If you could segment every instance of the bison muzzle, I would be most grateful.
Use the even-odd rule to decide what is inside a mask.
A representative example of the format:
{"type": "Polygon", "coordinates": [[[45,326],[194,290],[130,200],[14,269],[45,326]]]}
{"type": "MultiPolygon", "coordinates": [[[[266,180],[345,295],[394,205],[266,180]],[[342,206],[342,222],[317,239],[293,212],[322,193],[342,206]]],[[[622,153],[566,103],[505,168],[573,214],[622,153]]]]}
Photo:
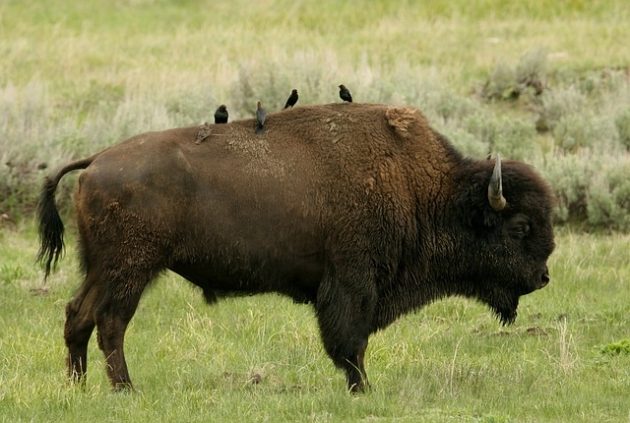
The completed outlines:
{"type": "Polygon", "coordinates": [[[108,376],[115,388],[132,387],[123,351],[124,333],[146,286],[168,268],[201,288],[209,304],[226,295],[276,292],[314,306],[325,350],[336,365],[345,371],[349,390],[362,391],[368,384],[363,360],[370,335],[404,314],[445,296],[458,295],[479,300],[490,307],[504,324],[515,321],[519,297],[546,285],[550,281],[546,263],[554,247],[551,214],[553,199],[550,188],[531,168],[522,162],[465,158],[413,108],[363,104],[334,104],[296,108],[268,115],[263,134],[254,135],[252,119],[210,126],[204,143],[195,143],[198,127],[182,128],[138,135],[86,159],[70,163],[45,182],[39,205],[40,254],[47,276],[63,250],[63,225],[54,202],[56,187],[65,173],[84,168],[80,176],[75,201],[84,282],[66,308],[65,339],[68,350],[68,374],[80,381],[86,372],[88,342],[94,328],[98,327],[98,344],[106,357],[108,376]]]}

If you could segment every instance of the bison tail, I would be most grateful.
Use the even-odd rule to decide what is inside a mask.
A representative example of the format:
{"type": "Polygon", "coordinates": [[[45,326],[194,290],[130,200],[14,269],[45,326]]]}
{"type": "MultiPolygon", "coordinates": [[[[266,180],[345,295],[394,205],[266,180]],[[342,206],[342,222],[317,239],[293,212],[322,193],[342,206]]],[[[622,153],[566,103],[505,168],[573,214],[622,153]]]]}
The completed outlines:
{"type": "Polygon", "coordinates": [[[45,268],[44,280],[49,276],[52,266],[56,265],[64,250],[64,226],[57,209],[55,201],[55,193],[58,181],[53,180],[47,177],[44,184],[40,197],[37,210],[39,223],[39,233],[41,242],[40,249],[38,253],[37,261],[44,264],[45,268]]]}
{"type": "Polygon", "coordinates": [[[37,261],[44,264],[45,270],[45,274],[44,279],[46,280],[50,273],[52,267],[56,265],[64,250],[64,225],[59,214],[55,200],[55,192],[60,179],[68,172],[78,169],[84,169],[92,163],[96,156],[93,156],[89,158],[76,161],[69,164],[60,170],[54,178],[46,177],[43,188],[41,192],[37,208],[37,212],[39,224],[39,234],[41,243],[37,258],[37,261]]]}

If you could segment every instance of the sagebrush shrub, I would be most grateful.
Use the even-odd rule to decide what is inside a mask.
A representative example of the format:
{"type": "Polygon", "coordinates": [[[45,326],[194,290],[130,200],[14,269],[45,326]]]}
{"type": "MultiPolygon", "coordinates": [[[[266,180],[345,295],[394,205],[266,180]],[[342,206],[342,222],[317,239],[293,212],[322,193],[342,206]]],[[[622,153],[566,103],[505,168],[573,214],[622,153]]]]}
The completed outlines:
{"type": "Polygon", "coordinates": [[[540,152],[540,147],[535,138],[536,134],[533,123],[529,120],[518,117],[497,116],[492,113],[487,113],[480,112],[468,116],[463,123],[463,128],[477,138],[483,144],[487,146],[487,152],[499,152],[506,158],[518,160],[525,160],[534,156],[540,152]]]}
{"type": "Polygon", "coordinates": [[[447,125],[439,129],[458,149],[461,153],[468,157],[471,157],[477,159],[481,159],[487,157],[492,151],[489,146],[489,144],[485,142],[479,137],[456,125],[447,125]]]}
{"type": "MultiPolygon", "coordinates": [[[[480,159],[491,153],[501,153],[504,158],[526,161],[541,171],[550,182],[558,198],[557,222],[580,222],[591,227],[630,230],[628,151],[630,147],[630,85],[623,71],[589,72],[585,74],[547,71],[545,54],[536,50],[523,56],[516,66],[498,65],[488,78],[483,97],[455,92],[442,78],[438,69],[420,69],[406,64],[384,71],[363,60],[354,68],[339,62],[333,54],[323,67],[320,55],[279,56],[265,63],[243,62],[238,72],[227,75],[221,85],[213,84],[211,79],[177,80],[156,92],[143,87],[96,82],[77,87],[74,93],[53,96],[47,85],[36,80],[19,87],[8,83],[0,89],[0,212],[10,209],[33,210],[43,176],[71,160],[89,155],[133,135],[147,131],[212,122],[214,111],[219,104],[227,104],[232,120],[252,117],[258,98],[269,112],[280,110],[292,87],[300,91],[299,105],[339,102],[337,84],[346,83],[357,101],[414,106],[421,110],[434,128],[446,135],[463,154],[480,159]],[[544,82],[544,90],[537,97],[531,84],[535,80],[544,82]],[[516,90],[524,101],[513,102],[487,101],[510,98],[516,90]],[[534,95],[523,98],[524,91],[534,95]]],[[[57,198],[62,207],[68,203],[73,186],[71,180],[59,188],[57,198]]]]}
{"type": "Polygon", "coordinates": [[[547,90],[541,97],[541,100],[536,109],[538,116],[536,126],[539,131],[545,131],[554,130],[563,117],[570,115],[575,115],[579,114],[585,110],[587,105],[587,97],[572,85],[566,88],[555,88],[547,90]]]}
{"type": "Polygon", "coordinates": [[[596,129],[592,122],[592,117],[585,114],[587,113],[580,114],[575,113],[561,116],[555,125],[552,133],[558,147],[567,152],[576,152],[578,148],[587,147],[591,147],[596,135],[596,129]]]}
{"type": "Polygon", "coordinates": [[[546,155],[543,162],[538,167],[551,185],[554,191],[557,202],[555,217],[557,223],[578,222],[586,220],[587,214],[587,189],[591,180],[592,168],[592,163],[590,155],[564,155],[556,152],[546,155]]]}
{"type": "Polygon", "coordinates": [[[481,93],[482,97],[492,100],[513,100],[518,98],[524,94],[530,94],[533,96],[541,95],[544,91],[546,83],[547,53],[541,49],[536,49],[528,52],[521,57],[516,67],[512,67],[504,63],[500,63],[495,67],[483,86],[481,93]]]}
{"type": "Polygon", "coordinates": [[[543,49],[537,49],[528,52],[521,57],[515,69],[515,75],[519,90],[519,94],[529,92],[535,96],[541,95],[544,91],[546,83],[547,65],[547,52],[543,49]]]}
{"type": "Polygon", "coordinates": [[[488,99],[503,100],[515,99],[520,94],[515,71],[510,67],[502,63],[495,67],[485,84],[482,90],[482,96],[488,99]]]}
{"type": "Polygon", "coordinates": [[[619,230],[630,230],[630,160],[625,160],[615,166],[611,166],[611,163],[605,163],[595,174],[588,187],[588,202],[587,211],[589,224],[596,227],[601,227],[619,230]]]}
{"type": "Polygon", "coordinates": [[[630,150],[630,105],[629,108],[621,112],[615,119],[615,124],[618,135],[618,138],[621,144],[628,150],[630,150]]]}

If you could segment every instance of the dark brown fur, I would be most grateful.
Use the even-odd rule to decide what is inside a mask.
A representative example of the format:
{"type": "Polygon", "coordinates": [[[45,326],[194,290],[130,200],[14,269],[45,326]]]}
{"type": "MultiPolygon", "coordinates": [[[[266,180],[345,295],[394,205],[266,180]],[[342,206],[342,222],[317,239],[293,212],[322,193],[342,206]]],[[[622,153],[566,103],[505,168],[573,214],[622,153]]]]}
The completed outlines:
{"type": "Polygon", "coordinates": [[[361,390],[368,384],[363,362],[369,334],[392,323],[399,316],[445,296],[460,295],[486,302],[506,324],[514,320],[519,297],[547,284],[546,260],[553,250],[550,189],[528,165],[510,161],[503,163],[503,187],[508,206],[499,213],[488,205],[487,188],[494,162],[464,159],[444,137],[432,130],[418,110],[363,104],[336,104],[321,106],[307,106],[268,115],[263,136],[251,132],[252,120],[214,126],[204,144],[194,144],[197,128],[182,128],[139,135],[85,160],[67,166],[46,182],[40,204],[41,258],[49,264],[61,252],[63,227],[54,206],[54,191],[62,175],[71,170],[84,167],[75,199],[85,282],[68,306],[65,334],[70,375],[79,380],[85,374],[87,344],[94,327],[98,327],[98,342],[106,357],[110,380],[116,388],[131,386],[123,351],[123,335],[145,288],[161,270],[171,269],[202,288],[209,303],[225,294],[278,292],[315,306],[325,349],[337,366],[345,370],[350,390],[361,390]]]}

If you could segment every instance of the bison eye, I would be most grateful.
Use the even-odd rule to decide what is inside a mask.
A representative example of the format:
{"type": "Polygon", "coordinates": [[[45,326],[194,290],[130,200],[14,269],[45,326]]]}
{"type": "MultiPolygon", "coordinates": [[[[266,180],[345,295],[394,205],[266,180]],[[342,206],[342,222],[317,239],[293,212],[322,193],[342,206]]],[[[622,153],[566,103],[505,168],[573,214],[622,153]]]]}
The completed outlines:
{"type": "Polygon", "coordinates": [[[519,214],[510,218],[506,223],[505,228],[510,237],[522,239],[528,235],[531,229],[530,225],[529,220],[526,215],[519,214]]]}

